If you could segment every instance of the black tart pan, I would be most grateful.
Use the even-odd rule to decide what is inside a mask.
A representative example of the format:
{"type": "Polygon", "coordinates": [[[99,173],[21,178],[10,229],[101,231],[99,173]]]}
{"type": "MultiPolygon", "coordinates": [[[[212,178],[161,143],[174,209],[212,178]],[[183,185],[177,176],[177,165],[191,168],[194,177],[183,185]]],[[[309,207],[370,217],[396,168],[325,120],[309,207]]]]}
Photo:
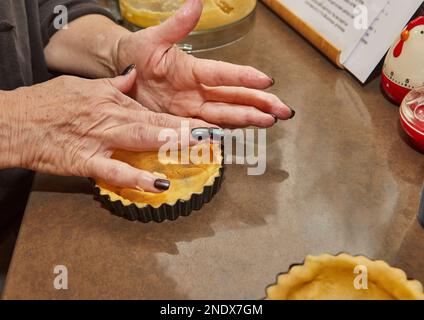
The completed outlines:
{"type": "Polygon", "coordinates": [[[139,221],[144,223],[148,223],[153,221],[159,223],[163,222],[167,220],[174,221],[182,216],[187,217],[194,211],[200,210],[205,204],[210,202],[220,189],[224,176],[225,169],[223,163],[219,172],[219,176],[215,178],[213,185],[209,186],[206,186],[201,194],[193,194],[189,201],[179,200],[175,205],[164,204],[157,208],[155,208],[149,205],[141,208],[134,204],[127,206],[123,204],[121,200],[112,201],[109,195],[102,195],[100,187],[92,180],[92,184],[94,189],[95,198],[99,201],[113,214],[131,221],[139,221]]]}

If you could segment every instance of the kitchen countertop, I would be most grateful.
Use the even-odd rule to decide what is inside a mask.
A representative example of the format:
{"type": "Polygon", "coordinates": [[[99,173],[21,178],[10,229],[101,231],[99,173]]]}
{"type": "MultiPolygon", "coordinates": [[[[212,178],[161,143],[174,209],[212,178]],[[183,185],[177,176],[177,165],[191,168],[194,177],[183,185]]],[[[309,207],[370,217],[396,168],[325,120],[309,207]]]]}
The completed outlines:
{"type": "Polygon", "coordinates": [[[263,299],[265,287],[274,282],[276,275],[311,254],[347,252],[354,255],[363,254],[375,259],[383,259],[393,265],[404,269],[410,277],[424,282],[424,231],[416,221],[420,190],[424,177],[424,157],[401,140],[398,122],[398,108],[385,100],[380,91],[378,79],[363,87],[349,74],[336,68],[268,9],[259,4],[255,30],[237,44],[199,55],[204,57],[255,66],[275,78],[276,83],[272,90],[298,111],[294,120],[279,123],[268,131],[267,158],[267,172],[261,176],[247,176],[245,166],[229,166],[221,192],[205,208],[189,217],[161,224],[130,222],[112,215],[93,199],[88,180],[38,175],[28,205],[7,279],[3,298],[8,299],[156,299],[263,299]],[[52,271],[57,264],[68,267],[68,290],[56,290],[53,286],[55,275],[52,271]]]}

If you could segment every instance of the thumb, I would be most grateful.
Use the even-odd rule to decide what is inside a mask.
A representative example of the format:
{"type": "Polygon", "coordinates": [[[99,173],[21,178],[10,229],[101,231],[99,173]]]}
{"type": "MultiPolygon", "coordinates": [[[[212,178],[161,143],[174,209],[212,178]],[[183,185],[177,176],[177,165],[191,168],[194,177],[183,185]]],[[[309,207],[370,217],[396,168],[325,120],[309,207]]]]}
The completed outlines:
{"type": "Polygon", "coordinates": [[[131,90],[135,83],[137,76],[136,66],[133,64],[129,66],[122,72],[122,74],[121,75],[114,78],[109,79],[111,85],[123,93],[126,94],[131,90]]]}
{"type": "Polygon", "coordinates": [[[203,8],[203,4],[202,0],[187,0],[183,6],[170,18],[163,23],[158,26],[154,28],[157,37],[168,44],[174,44],[178,42],[187,36],[196,26],[201,16],[203,8]]]}
{"type": "Polygon", "coordinates": [[[111,185],[118,187],[142,190],[147,192],[156,193],[162,193],[170,188],[170,181],[163,177],[150,172],[138,169],[120,161],[106,158],[95,158],[92,163],[91,178],[100,179],[111,185]]]}

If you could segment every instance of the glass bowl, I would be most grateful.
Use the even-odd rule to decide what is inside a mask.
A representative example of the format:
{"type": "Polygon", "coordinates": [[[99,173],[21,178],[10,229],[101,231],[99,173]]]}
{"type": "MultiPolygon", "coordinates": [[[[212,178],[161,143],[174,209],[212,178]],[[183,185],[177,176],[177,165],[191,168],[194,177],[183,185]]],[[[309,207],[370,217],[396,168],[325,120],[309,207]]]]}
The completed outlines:
{"type": "MultiPolygon", "coordinates": [[[[257,0],[204,0],[204,7],[202,16],[196,28],[180,45],[185,51],[201,51],[220,47],[234,42],[245,36],[253,28],[256,8],[257,0]]],[[[120,11],[127,27],[133,31],[157,25],[163,22],[175,13],[175,12],[184,2],[184,0],[119,0],[120,11]]]]}

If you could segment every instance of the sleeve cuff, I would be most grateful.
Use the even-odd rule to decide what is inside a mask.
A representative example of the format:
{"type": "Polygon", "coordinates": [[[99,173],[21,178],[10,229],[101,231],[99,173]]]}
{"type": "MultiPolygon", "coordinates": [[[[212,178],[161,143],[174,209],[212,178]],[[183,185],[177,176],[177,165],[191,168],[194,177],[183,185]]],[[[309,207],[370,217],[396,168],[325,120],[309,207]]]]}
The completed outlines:
{"type": "Polygon", "coordinates": [[[42,34],[44,47],[48,44],[49,40],[56,32],[61,30],[54,27],[54,20],[57,16],[54,12],[54,7],[58,5],[65,5],[68,10],[68,24],[75,20],[83,16],[91,14],[98,14],[107,17],[116,22],[116,19],[112,13],[107,9],[93,2],[89,1],[49,1],[49,5],[45,8],[40,8],[40,19],[42,30],[42,34]],[[42,15],[43,11],[48,14],[42,15]]]}

